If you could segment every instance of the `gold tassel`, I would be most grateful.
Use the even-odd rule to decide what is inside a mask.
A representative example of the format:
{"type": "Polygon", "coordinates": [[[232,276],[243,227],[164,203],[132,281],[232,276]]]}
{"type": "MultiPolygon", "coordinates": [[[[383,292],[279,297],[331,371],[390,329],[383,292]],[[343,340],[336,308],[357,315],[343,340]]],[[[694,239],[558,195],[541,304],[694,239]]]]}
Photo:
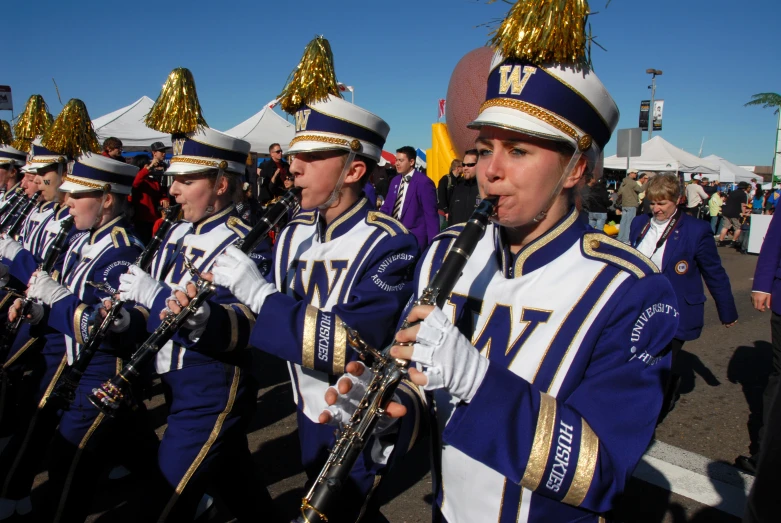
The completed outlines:
{"type": "Polygon", "coordinates": [[[519,0],[512,8],[500,26],[492,32],[490,45],[499,50],[507,58],[525,61],[539,65],[547,63],[569,64],[581,67],[587,64],[585,23],[590,12],[587,0],[519,0]]]}
{"type": "MultiPolygon", "coordinates": [[[[28,100],[23,111],[19,116],[14,128],[14,133],[17,140],[31,141],[37,137],[43,135],[52,124],[52,117],[44,100],[41,95],[32,95],[28,100]]],[[[14,147],[20,150],[24,150],[18,147],[14,147]]]]}
{"type": "Polygon", "coordinates": [[[11,144],[12,147],[20,151],[25,152],[30,152],[31,144],[33,139],[16,138],[11,144]]]}
{"type": "Polygon", "coordinates": [[[295,70],[289,76],[287,82],[279,97],[283,110],[291,114],[295,113],[303,104],[326,100],[330,94],[341,97],[337,84],[334,68],[334,61],[329,42],[321,36],[317,36],[306,47],[302,58],[295,70]]]}
{"type": "Polygon", "coordinates": [[[74,158],[86,152],[100,153],[100,146],[85,104],[80,99],[70,99],[42,139],[41,144],[46,148],[57,153],[69,156],[74,158]]]}
{"type": "Polygon", "coordinates": [[[201,107],[198,98],[194,79],[191,72],[185,68],[177,68],[170,73],[154,105],[145,118],[146,126],[157,131],[172,134],[182,134],[194,132],[199,128],[208,126],[203,116],[201,107]]]}
{"type": "Polygon", "coordinates": [[[13,141],[13,137],[11,131],[11,127],[8,121],[0,120],[0,144],[6,145],[10,145],[13,141]]]}

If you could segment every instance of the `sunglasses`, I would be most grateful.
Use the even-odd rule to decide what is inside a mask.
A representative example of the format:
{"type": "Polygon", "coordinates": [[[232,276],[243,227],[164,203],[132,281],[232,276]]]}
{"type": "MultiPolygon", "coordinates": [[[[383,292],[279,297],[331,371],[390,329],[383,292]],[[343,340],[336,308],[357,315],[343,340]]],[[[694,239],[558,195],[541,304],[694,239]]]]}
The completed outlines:
{"type": "Polygon", "coordinates": [[[473,163],[463,163],[462,165],[465,167],[471,167],[469,168],[476,166],[477,163],[475,162],[473,163]]]}
{"type": "Polygon", "coordinates": [[[279,150],[272,151],[272,153],[278,154],[282,153],[282,150],[281,149],[279,150]]]}

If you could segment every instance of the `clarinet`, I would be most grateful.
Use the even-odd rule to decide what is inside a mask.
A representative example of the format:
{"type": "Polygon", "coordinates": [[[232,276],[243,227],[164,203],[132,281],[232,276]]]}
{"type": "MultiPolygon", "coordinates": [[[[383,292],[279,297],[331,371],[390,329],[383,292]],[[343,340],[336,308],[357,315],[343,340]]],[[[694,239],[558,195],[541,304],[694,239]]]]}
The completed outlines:
{"type": "Polygon", "coordinates": [[[41,193],[40,191],[35,193],[32,197],[26,198],[22,197],[18,198],[12,209],[5,215],[0,223],[0,228],[4,233],[6,237],[11,237],[15,236],[28,214],[31,212],[41,193]]]}
{"type": "MultiPolygon", "coordinates": [[[[61,222],[60,228],[43,260],[38,267],[38,272],[50,273],[54,266],[65,245],[69,232],[73,225],[74,217],[70,216],[61,222]]],[[[20,328],[23,321],[29,313],[33,300],[24,296],[22,300],[22,306],[18,318],[14,321],[7,324],[0,339],[0,361],[6,361],[9,352],[20,328]]]]}
{"type": "MultiPolygon", "coordinates": [[[[20,200],[22,200],[21,195],[22,191],[20,188],[16,188],[14,191],[9,194],[7,194],[5,204],[0,211],[0,216],[4,220],[10,210],[11,214],[15,211],[16,207],[20,200]]],[[[0,230],[2,230],[2,224],[0,224],[0,230]]]]}
{"type": "MultiPolygon", "coordinates": [[[[184,263],[187,269],[195,279],[196,294],[178,314],[169,313],[158,327],[133,355],[130,360],[114,378],[93,389],[88,399],[107,416],[113,417],[125,403],[125,399],[129,394],[131,385],[140,375],[140,369],[154,358],[160,349],[171,339],[184,323],[204,302],[210,298],[216,289],[212,283],[203,279],[198,271],[185,256],[184,263]]],[[[286,193],[260,220],[243,239],[238,240],[234,245],[246,253],[251,253],[273,228],[278,221],[287,215],[288,211],[299,208],[298,197],[302,189],[295,187],[286,193]]]]}
{"type": "MultiPolygon", "coordinates": [[[[354,329],[342,324],[346,331],[348,346],[358,352],[362,360],[366,361],[373,375],[365,393],[351,419],[343,428],[323,468],[306,496],[302,500],[299,523],[319,523],[328,521],[327,515],[350,472],[364,448],[376,425],[385,412],[384,406],[390,401],[397,387],[408,374],[408,361],[392,358],[389,354],[390,348],[380,351],[368,345],[354,329]]],[[[475,247],[483,236],[488,222],[494,211],[495,199],[484,199],[478,205],[462,231],[457,237],[439,269],[414,305],[434,305],[441,308],[449,297],[475,247]]],[[[413,325],[405,320],[399,330],[403,330],[413,325]]]]}
{"type": "MultiPolygon", "coordinates": [[[[125,302],[117,298],[114,291],[104,282],[86,282],[90,285],[105,292],[111,296],[111,305],[101,323],[94,325],[77,358],[62,375],[51,392],[48,402],[53,404],[60,408],[67,408],[75,399],[77,387],[93,356],[98,351],[112,324],[125,302]]],[[[147,272],[163,240],[172,226],[176,223],[181,206],[177,204],[168,207],[164,212],[164,219],[153,238],[134,263],[147,272]]]]}

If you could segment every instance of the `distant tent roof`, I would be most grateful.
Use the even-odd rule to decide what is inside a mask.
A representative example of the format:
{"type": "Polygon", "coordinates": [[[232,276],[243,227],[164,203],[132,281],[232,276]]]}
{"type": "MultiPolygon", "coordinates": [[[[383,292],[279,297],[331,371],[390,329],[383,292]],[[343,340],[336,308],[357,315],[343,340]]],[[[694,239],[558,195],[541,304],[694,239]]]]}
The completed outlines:
{"type": "Polygon", "coordinates": [[[259,112],[232,128],[223,132],[227,134],[250,142],[252,152],[268,155],[269,147],[272,143],[279,143],[283,151],[287,151],[290,142],[296,133],[293,123],[289,122],[273,111],[274,101],[263,107],[259,112]]]}
{"type": "Polygon", "coordinates": [[[121,140],[124,148],[149,148],[153,142],[162,142],[167,146],[171,147],[171,138],[169,134],[161,133],[147,127],[144,123],[144,118],[155,102],[147,96],[144,96],[132,104],[95,119],[92,123],[98,138],[101,142],[110,137],[115,137],[121,140]]]}
{"type": "Polygon", "coordinates": [[[419,167],[426,168],[427,166],[426,157],[426,153],[422,150],[418,148],[416,151],[417,156],[416,161],[416,167],[421,168],[419,167]]]}
{"type": "Polygon", "coordinates": [[[381,157],[378,163],[379,166],[384,166],[389,164],[394,166],[395,162],[395,156],[393,153],[383,150],[381,152],[381,157]]]}
{"type": "MultiPolygon", "coordinates": [[[[654,171],[693,172],[708,174],[719,174],[719,165],[709,160],[700,158],[673,145],[659,136],[655,136],[642,144],[642,152],[640,157],[630,158],[630,169],[654,171]]],[[[623,170],[627,168],[627,159],[614,156],[606,157],[604,161],[604,167],[610,169],[623,170]]]]}
{"type": "Polygon", "coordinates": [[[716,155],[710,155],[704,159],[714,162],[720,165],[720,173],[718,176],[719,181],[723,183],[737,183],[742,181],[749,182],[753,179],[761,180],[763,178],[754,173],[736,165],[716,155]]]}

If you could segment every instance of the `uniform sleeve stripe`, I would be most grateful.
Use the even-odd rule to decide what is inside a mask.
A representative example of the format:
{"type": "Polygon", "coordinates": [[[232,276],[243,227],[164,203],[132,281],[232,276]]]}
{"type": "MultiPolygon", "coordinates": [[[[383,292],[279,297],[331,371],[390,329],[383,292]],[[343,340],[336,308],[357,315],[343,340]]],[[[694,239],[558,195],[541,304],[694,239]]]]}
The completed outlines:
{"type": "Polygon", "coordinates": [[[566,495],[562,501],[567,504],[578,506],[583,502],[591,485],[597,462],[599,445],[599,439],[584,419],[582,419],[582,424],[580,448],[577,465],[571,485],[566,495]]]}
{"type": "Polygon", "coordinates": [[[342,321],[339,317],[335,315],[335,325],[333,354],[332,373],[334,375],[339,375],[344,373],[346,353],[346,331],[343,326],[342,321]]]}
{"type": "Polygon", "coordinates": [[[521,481],[521,485],[526,488],[533,491],[537,489],[543,477],[545,469],[547,465],[550,448],[552,444],[556,414],[556,400],[551,396],[540,391],[540,405],[538,419],[530,455],[524,475],[521,481]]]}
{"type": "Polygon", "coordinates": [[[309,305],[306,309],[304,321],[304,326],[302,354],[302,366],[309,369],[314,369],[316,328],[318,312],[316,307],[309,305]]]}
{"type": "Polygon", "coordinates": [[[226,311],[229,319],[231,332],[229,333],[231,334],[230,343],[226,350],[231,351],[235,349],[238,343],[238,321],[236,313],[231,306],[232,305],[222,304],[223,307],[226,311]]]}
{"type": "Polygon", "coordinates": [[[141,306],[137,305],[134,308],[140,312],[146,321],[147,320],[149,319],[149,311],[145,308],[141,306]]]}
{"type": "Polygon", "coordinates": [[[77,308],[74,314],[74,334],[76,343],[84,345],[84,340],[82,336],[81,327],[81,320],[84,313],[87,308],[87,305],[82,303],[77,308]]]}

